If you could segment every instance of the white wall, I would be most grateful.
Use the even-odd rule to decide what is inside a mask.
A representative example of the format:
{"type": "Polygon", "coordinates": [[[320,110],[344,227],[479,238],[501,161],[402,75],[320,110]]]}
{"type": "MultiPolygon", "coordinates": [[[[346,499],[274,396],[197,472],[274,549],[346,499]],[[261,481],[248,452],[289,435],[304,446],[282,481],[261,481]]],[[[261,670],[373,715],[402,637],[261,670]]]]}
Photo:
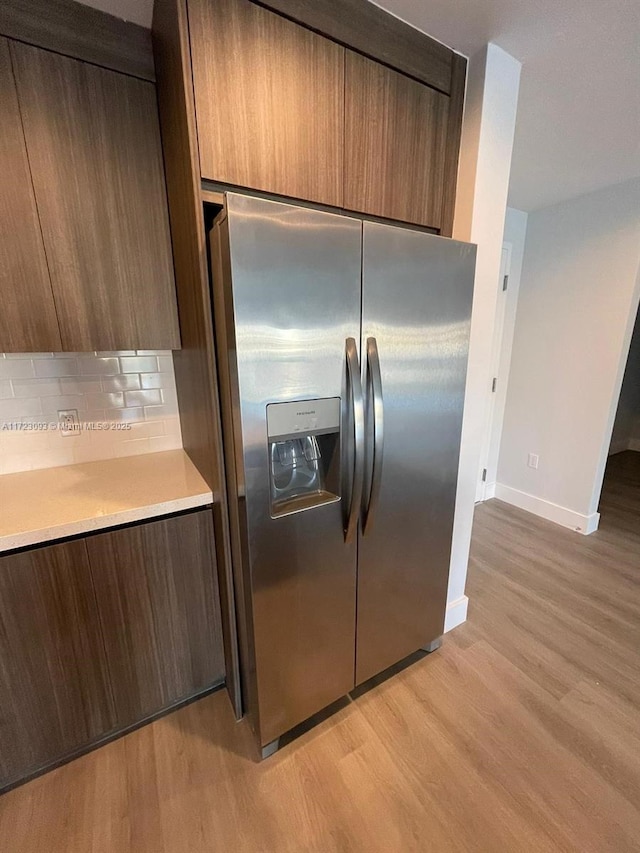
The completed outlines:
{"type": "Polygon", "coordinates": [[[520,79],[520,63],[496,45],[491,44],[469,61],[454,230],[454,237],[476,243],[478,248],[471,328],[470,349],[461,448],[445,631],[466,619],[467,600],[465,590],[477,482],[486,417],[488,383],[490,383],[492,346],[510,168],[520,79]]]}
{"type": "Polygon", "coordinates": [[[637,317],[631,343],[616,415],[611,443],[609,451],[610,454],[628,450],[640,451],[640,312],[637,317]]]}
{"type": "Polygon", "coordinates": [[[499,462],[496,496],[586,534],[598,526],[597,503],[640,290],[640,178],[529,214],[512,358],[499,462]],[[527,465],[528,453],[540,455],[537,471],[527,465]]]}
{"type": "Polygon", "coordinates": [[[487,473],[484,497],[489,498],[495,496],[498,464],[511,363],[516,317],[524,254],[527,227],[528,213],[513,208],[507,208],[505,222],[503,242],[510,248],[510,264],[508,288],[504,295],[505,303],[498,364],[496,373],[497,383],[493,413],[490,431],[486,464],[487,473]]]}

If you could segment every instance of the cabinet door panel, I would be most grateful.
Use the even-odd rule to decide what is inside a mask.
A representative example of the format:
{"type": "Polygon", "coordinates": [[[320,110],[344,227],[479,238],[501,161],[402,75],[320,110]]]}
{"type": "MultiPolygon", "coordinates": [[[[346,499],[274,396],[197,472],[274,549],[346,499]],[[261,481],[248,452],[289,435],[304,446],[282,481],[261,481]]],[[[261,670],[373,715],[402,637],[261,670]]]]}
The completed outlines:
{"type": "Polygon", "coordinates": [[[447,96],[352,51],[347,51],[345,77],[346,85],[345,128],[345,180],[344,203],[345,208],[393,219],[439,228],[441,224],[449,100],[447,96]]]}
{"type": "Polygon", "coordinates": [[[26,141],[62,337],[62,349],[74,351],[179,347],[179,339],[165,189],[155,91],[153,84],[17,42],[10,45],[26,141]]]}
{"type": "Polygon", "coordinates": [[[0,313],[0,351],[18,351],[35,352],[60,350],[61,343],[51,286],[33,191],[7,39],[0,38],[0,168],[2,176],[0,183],[0,299],[2,306],[0,313]]]}
{"type": "Polygon", "coordinates": [[[344,48],[246,0],[190,0],[189,12],[195,98],[202,177],[208,179],[338,206],[342,204],[344,103],[344,48]]]}
{"type": "Polygon", "coordinates": [[[0,558],[0,787],[88,743],[113,728],[115,721],[85,544],[80,540],[0,558]]]}
{"type": "Polygon", "coordinates": [[[119,725],[127,725],[222,680],[224,676],[223,652],[211,513],[208,510],[88,537],[87,542],[119,725]]]}

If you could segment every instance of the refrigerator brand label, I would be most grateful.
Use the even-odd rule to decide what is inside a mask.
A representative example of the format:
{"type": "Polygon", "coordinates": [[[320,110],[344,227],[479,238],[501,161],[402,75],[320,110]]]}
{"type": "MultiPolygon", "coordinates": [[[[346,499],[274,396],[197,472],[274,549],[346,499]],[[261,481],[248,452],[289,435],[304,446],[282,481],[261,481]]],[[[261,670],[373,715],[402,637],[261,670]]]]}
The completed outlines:
{"type": "Polygon", "coordinates": [[[340,430],[340,397],[324,398],[309,401],[296,401],[268,404],[267,409],[267,429],[269,438],[281,436],[289,436],[302,433],[306,434],[313,433],[318,434],[340,430]]]}

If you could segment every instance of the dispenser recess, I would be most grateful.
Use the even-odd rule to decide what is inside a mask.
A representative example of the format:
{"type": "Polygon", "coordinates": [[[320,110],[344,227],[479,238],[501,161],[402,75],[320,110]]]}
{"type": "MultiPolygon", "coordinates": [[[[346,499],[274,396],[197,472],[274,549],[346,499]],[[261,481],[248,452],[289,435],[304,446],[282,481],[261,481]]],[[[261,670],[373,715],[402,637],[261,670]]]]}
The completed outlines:
{"type": "Polygon", "coordinates": [[[267,428],[269,447],[270,486],[270,515],[275,518],[340,500],[340,397],[267,404],[267,428]]]}

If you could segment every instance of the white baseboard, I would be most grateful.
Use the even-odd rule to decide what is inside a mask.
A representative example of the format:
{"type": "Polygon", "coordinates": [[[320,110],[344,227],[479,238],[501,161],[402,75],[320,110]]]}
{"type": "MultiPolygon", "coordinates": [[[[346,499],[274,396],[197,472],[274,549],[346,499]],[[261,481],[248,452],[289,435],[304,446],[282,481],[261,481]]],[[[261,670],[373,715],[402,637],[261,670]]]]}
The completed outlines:
{"type": "Polygon", "coordinates": [[[488,483],[485,484],[484,495],[484,500],[488,500],[496,497],[496,488],[497,484],[494,480],[494,482],[488,483]]]}
{"type": "Polygon", "coordinates": [[[480,483],[476,492],[475,503],[478,504],[495,497],[495,490],[496,482],[490,483],[480,483]]]}
{"type": "Polygon", "coordinates": [[[465,595],[447,604],[445,618],[444,632],[446,633],[466,621],[468,604],[468,597],[465,595]]]}
{"type": "Polygon", "coordinates": [[[495,497],[538,516],[585,535],[592,533],[597,530],[600,516],[598,512],[587,515],[581,514],[564,507],[497,482],[495,490],[495,497]]]}

